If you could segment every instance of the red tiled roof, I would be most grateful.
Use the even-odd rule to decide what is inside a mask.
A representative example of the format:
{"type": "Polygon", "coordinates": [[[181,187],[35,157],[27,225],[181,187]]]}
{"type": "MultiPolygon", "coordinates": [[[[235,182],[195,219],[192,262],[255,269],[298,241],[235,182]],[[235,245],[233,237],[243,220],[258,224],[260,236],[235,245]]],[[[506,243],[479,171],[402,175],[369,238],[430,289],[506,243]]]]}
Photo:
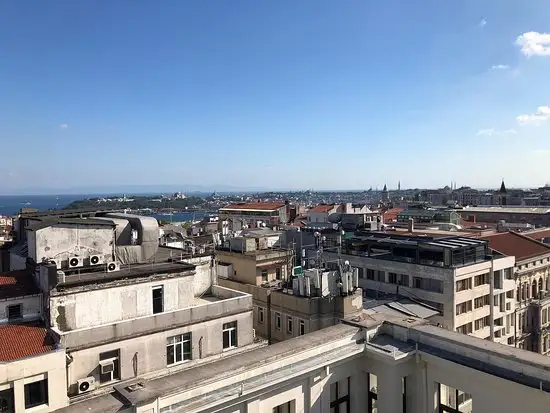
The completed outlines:
{"type": "Polygon", "coordinates": [[[331,210],[334,209],[335,205],[333,204],[320,204],[310,209],[308,212],[319,213],[327,213],[331,210]]]}
{"type": "Polygon", "coordinates": [[[383,222],[385,223],[393,221],[397,219],[397,215],[403,211],[405,209],[401,208],[392,208],[390,209],[389,209],[383,213],[383,222]]]}
{"type": "Polygon", "coordinates": [[[488,241],[490,248],[508,256],[515,256],[517,261],[521,261],[527,259],[536,257],[541,255],[550,254],[550,246],[547,246],[521,234],[513,232],[506,232],[480,237],[479,239],[488,241]]]}
{"type": "Polygon", "coordinates": [[[19,271],[13,271],[0,274],[0,299],[10,298],[34,294],[38,294],[40,291],[36,286],[30,273],[24,269],[19,271]]]}
{"type": "Polygon", "coordinates": [[[0,335],[1,339],[0,352],[0,362],[10,361],[49,352],[53,350],[55,344],[53,340],[48,334],[46,329],[35,324],[30,323],[28,324],[12,324],[0,325],[0,335]]]}
{"type": "Polygon", "coordinates": [[[285,206],[285,202],[251,202],[247,203],[241,203],[229,205],[219,209],[226,210],[230,209],[237,210],[266,210],[266,211],[279,209],[285,206]]]}

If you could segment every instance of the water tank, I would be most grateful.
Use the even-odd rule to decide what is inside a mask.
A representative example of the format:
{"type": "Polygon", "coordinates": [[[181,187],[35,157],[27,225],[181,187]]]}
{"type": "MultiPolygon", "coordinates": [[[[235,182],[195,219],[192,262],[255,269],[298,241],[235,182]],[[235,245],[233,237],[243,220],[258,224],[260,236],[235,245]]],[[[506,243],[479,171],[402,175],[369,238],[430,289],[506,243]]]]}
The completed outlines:
{"type": "Polygon", "coordinates": [[[311,297],[311,279],[309,276],[305,276],[304,279],[304,284],[305,296],[307,297],[311,297]]]}
{"type": "Polygon", "coordinates": [[[342,292],[346,293],[348,292],[350,287],[349,284],[349,273],[343,272],[345,273],[341,274],[342,286],[342,292]]]}
{"type": "Polygon", "coordinates": [[[313,271],[312,269],[312,274],[313,284],[315,288],[320,288],[320,278],[319,271],[318,269],[314,269],[313,271]]]}
{"type": "Polygon", "coordinates": [[[352,286],[353,284],[354,289],[359,287],[359,270],[356,268],[354,268],[353,271],[353,281],[352,286]]]}
{"type": "Polygon", "coordinates": [[[294,277],[292,280],[293,290],[293,294],[297,296],[299,295],[299,281],[298,277],[294,277]]]}
{"type": "Polygon", "coordinates": [[[305,294],[304,282],[304,278],[305,277],[302,276],[298,277],[299,289],[299,294],[300,296],[304,296],[305,294]]]}
{"type": "Polygon", "coordinates": [[[348,285],[348,292],[353,292],[354,288],[354,286],[353,281],[354,281],[353,277],[354,273],[353,271],[349,271],[347,274],[349,280],[348,285]]]}

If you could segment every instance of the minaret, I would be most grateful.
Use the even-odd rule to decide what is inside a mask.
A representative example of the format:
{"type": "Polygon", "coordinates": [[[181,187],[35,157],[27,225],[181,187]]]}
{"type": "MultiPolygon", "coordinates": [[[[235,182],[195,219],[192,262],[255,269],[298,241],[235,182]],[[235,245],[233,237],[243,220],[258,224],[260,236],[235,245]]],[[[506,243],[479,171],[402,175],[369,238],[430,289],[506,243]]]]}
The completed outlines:
{"type": "Polygon", "coordinates": [[[401,185],[399,180],[398,183],[398,191],[401,191],[401,185]]]}
{"type": "Polygon", "coordinates": [[[389,193],[387,189],[387,185],[385,183],[382,191],[383,195],[383,199],[384,199],[388,200],[389,198],[389,193]]]}

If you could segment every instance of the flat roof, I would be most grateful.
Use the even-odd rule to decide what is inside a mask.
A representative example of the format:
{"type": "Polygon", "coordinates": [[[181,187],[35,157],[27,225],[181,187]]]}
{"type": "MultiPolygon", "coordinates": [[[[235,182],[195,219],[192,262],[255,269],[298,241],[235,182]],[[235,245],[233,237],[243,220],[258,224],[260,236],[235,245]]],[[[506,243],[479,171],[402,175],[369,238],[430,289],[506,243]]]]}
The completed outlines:
{"type": "Polygon", "coordinates": [[[453,248],[470,247],[485,244],[485,241],[474,238],[459,236],[436,237],[432,236],[404,235],[406,234],[404,234],[361,231],[354,234],[354,236],[349,240],[358,242],[367,241],[379,242],[381,244],[387,243],[389,244],[412,245],[416,246],[421,245],[428,245],[446,248],[453,248]]]}
{"type": "MultiPolygon", "coordinates": [[[[40,292],[39,288],[35,284],[32,275],[28,270],[19,270],[17,271],[13,271],[0,274],[0,299],[6,299],[30,295],[39,294],[40,292]]],[[[1,335],[0,340],[1,342],[1,335]]]]}
{"type": "Polygon", "coordinates": [[[244,211],[274,211],[279,209],[287,205],[283,202],[249,202],[245,203],[238,203],[229,205],[219,209],[220,212],[224,212],[237,210],[244,211]]]}
{"type": "Polygon", "coordinates": [[[49,219],[41,219],[40,221],[30,225],[25,228],[26,230],[35,231],[55,225],[89,225],[111,227],[115,227],[116,225],[114,222],[107,219],[81,218],[65,218],[53,219],[47,218],[49,219]]]}
{"type": "Polygon", "coordinates": [[[23,323],[21,324],[10,324],[0,325],[0,338],[1,342],[0,349],[0,362],[6,362],[21,359],[27,357],[45,353],[55,350],[55,343],[53,339],[48,333],[47,329],[37,323],[23,323]]]}
{"type": "Polygon", "coordinates": [[[488,206],[486,207],[466,207],[461,210],[457,210],[457,212],[464,213],[472,212],[489,213],[512,213],[535,214],[550,214],[550,208],[546,207],[514,207],[488,206]]]}

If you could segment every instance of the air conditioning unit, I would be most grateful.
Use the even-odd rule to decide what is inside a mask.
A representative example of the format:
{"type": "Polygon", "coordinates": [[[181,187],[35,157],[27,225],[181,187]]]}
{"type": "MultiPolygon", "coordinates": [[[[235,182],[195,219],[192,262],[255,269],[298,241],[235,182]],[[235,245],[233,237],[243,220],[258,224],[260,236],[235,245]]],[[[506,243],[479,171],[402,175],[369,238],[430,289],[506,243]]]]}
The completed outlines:
{"type": "Polygon", "coordinates": [[[62,264],[61,260],[57,259],[50,259],[49,262],[50,264],[55,265],[58,270],[62,268],[62,264]]]}
{"type": "Polygon", "coordinates": [[[69,264],[69,268],[73,268],[82,267],[83,265],[83,261],[81,257],[75,256],[69,257],[69,261],[68,259],[69,264]]]}
{"type": "Polygon", "coordinates": [[[77,381],[77,393],[79,394],[83,394],[91,391],[95,389],[96,385],[94,377],[87,377],[85,378],[77,381]]]}
{"type": "Polygon", "coordinates": [[[89,265],[93,266],[95,265],[99,265],[103,263],[103,257],[99,255],[91,255],[89,258],[89,265]]]}
{"type": "Polygon", "coordinates": [[[114,362],[111,360],[107,361],[102,361],[100,362],[100,366],[101,374],[103,375],[107,374],[110,374],[114,372],[114,362]]]}
{"type": "Polygon", "coordinates": [[[118,271],[120,270],[120,266],[119,264],[114,262],[111,262],[107,264],[107,272],[113,272],[118,271]]]}

